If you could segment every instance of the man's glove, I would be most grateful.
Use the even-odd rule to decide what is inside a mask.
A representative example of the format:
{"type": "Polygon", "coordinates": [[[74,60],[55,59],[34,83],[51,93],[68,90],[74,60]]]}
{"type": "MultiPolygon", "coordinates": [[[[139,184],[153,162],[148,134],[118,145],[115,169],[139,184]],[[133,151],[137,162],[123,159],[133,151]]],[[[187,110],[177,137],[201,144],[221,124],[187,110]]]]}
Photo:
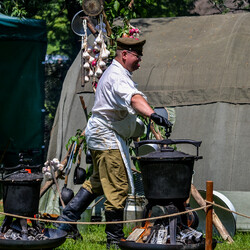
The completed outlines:
{"type": "Polygon", "coordinates": [[[154,121],[157,125],[164,126],[165,128],[172,127],[173,125],[168,119],[164,117],[159,115],[156,113],[152,113],[150,117],[150,119],[154,121]]]}

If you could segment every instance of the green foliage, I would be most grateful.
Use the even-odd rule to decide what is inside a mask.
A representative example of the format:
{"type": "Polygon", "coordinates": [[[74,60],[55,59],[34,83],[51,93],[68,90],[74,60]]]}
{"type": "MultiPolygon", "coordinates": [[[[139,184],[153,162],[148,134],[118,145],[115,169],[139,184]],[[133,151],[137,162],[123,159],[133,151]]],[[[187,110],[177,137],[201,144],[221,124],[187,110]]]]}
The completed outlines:
{"type": "Polygon", "coordinates": [[[86,172],[86,179],[89,179],[90,177],[93,173],[93,165],[92,164],[88,166],[87,165],[86,172]]]}
{"type": "MultiPolygon", "coordinates": [[[[87,150],[87,146],[86,139],[85,135],[82,135],[82,130],[80,129],[78,129],[75,135],[75,136],[70,137],[66,145],[66,149],[68,150],[70,146],[74,144],[75,142],[78,149],[74,152],[73,161],[71,162],[75,163],[79,152],[79,149],[82,145],[84,153],[86,154],[87,150]]],[[[93,166],[91,163],[90,165],[86,167],[86,179],[89,179],[93,172],[93,166]]]]}
{"type": "Polygon", "coordinates": [[[75,136],[70,137],[66,145],[66,149],[68,150],[70,146],[74,144],[75,143],[76,143],[76,147],[79,149],[74,151],[73,162],[74,164],[76,161],[76,160],[81,144],[83,144],[83,148],[85,153],[86,153],[87,147],[86,143],[86,139],[85,135],[82,135],[82,131],[81,129],[77,129],[75,136]]]}
{"type": "Polygon", "coordinates": [[[76,142],[77,145],[79,146],[82,140],[85,140],[85,136],[82,135],[82,131],[81,129],[77,129],[77,131],[75,135],[75,136],[70,137],[70,138],[67,143],[66,145],[66,149],[68,150],[70,145],[71,145],[76,142]]]}
{"type": "Polygon", "coordinates": [[[171,0],[140,0],[134,1],[133,7],[129,8],[130,0],[121,1],[115,0],[111,1],[105,1],[105,10],[109,20],[112,24],[115,18],[119,17],[123,19],[128,20],[135,18],[161,17],[178,16],[185,15],[189,15],[188,10],[193,6],[194,0],[179,0],[175,1],[171,0]]]}
{"type": "MultiPolygon", "coordinates": [[[[16,17],[22,18],[26,16],[27,16],[27,12],[24,6],[23,7],[21,3],[20,5],[20,1],[15,1],[11,0],[13,1],[5,1],[0,3],[0,12],[6,15],[8,15],[16,17]]],[[[22,0],[21,2],[23,2],[22,0]]]]}
{"type": "Polygon", "coordinates": [[[44,10],[42,13],[39,13],[43,20],[44,18],[47,22],[47,29],[48,45],[47,54],[55,54],[68,55],[68,51],[71,50],[69,42],[69,38],[71,34],[70,21],[69,19],[68,21],[68,12],[63,3],[64,1],[60,0],[54,3],[52,1],[49,6],[49,9],[44,10]]]}
{"type": "Polygon", "coordinates": [[[74,11],[75,15],[75,9],[79,10],[81,7],[78,1],[53,0],[45,0],[41,1],[37,0],[28,1],[24,0],[6,0],[0,4],[0,10],[3,14],[16,17],[24,18],[28,18],[41,19],[46,20],[47,28],[48,46],[47,50],[47,54],[55,54],[66,55],[72,59],[76,56],[80,48],[80,41],[78,44],[76,38],[73,34],[70,24],[72,15],[71,11],[74,11]]]}

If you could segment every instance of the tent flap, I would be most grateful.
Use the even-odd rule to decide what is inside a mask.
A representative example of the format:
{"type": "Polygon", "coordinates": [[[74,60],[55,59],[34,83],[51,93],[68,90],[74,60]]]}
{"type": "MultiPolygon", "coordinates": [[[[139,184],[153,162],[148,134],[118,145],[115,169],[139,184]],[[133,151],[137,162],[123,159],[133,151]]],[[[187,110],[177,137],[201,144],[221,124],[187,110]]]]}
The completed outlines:
{"type": "Polygon", "coordinates": [[[31,20],[14,18],[0,15],[0,27],[1,31],[0,38],[0,49],[1,59],[0,64],[1,80],[0,103],[0,115],[1,119],[0,130],[0,148],[1,156],[4,157],[4,162],[8,165],[17,165],[18,161],[18,153],[23,152],[29,154],[35,160],[37,154],[39,163],[43,160],[42,156],[43,152],[44,116],[44,63],[47,43],[46,42],[46,29],[45,22],[40,20],[31,20]]]}

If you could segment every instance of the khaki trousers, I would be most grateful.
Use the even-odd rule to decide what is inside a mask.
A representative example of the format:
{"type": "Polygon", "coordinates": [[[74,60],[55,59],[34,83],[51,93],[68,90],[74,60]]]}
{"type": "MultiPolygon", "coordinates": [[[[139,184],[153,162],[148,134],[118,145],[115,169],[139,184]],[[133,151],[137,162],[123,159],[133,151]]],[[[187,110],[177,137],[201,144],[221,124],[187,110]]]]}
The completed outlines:
{"type": "Polygon", "coordinates": [[[90,192],[95,194],[99,196],[100,195],[104,194],[106,198],[104,205],[106,210],[124,209],[126,200],[127,199],[129,186],[128,182],[128,178],[126,168],[123,162],[122,157],[118,149],[114,149],[110,150],[91,150],[91,153],[93,161],[93,173],[89,180],[85,181],[82,187],[86,189],[90,192]]]}

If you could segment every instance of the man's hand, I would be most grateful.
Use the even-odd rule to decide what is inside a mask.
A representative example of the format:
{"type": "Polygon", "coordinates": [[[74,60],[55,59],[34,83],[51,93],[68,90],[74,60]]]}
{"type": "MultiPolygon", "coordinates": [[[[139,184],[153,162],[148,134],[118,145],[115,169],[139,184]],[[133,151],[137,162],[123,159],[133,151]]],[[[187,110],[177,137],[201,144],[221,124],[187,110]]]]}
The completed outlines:
{"type": "Polygon", "coordinates": [[[156,113],[152,113],[150,117],[150,119],[154,121],[157,125],[163,126],[167,128],[168,127],[172,127],[173,125],[168,119],[164,117],[159,115],[156,113]]]}

